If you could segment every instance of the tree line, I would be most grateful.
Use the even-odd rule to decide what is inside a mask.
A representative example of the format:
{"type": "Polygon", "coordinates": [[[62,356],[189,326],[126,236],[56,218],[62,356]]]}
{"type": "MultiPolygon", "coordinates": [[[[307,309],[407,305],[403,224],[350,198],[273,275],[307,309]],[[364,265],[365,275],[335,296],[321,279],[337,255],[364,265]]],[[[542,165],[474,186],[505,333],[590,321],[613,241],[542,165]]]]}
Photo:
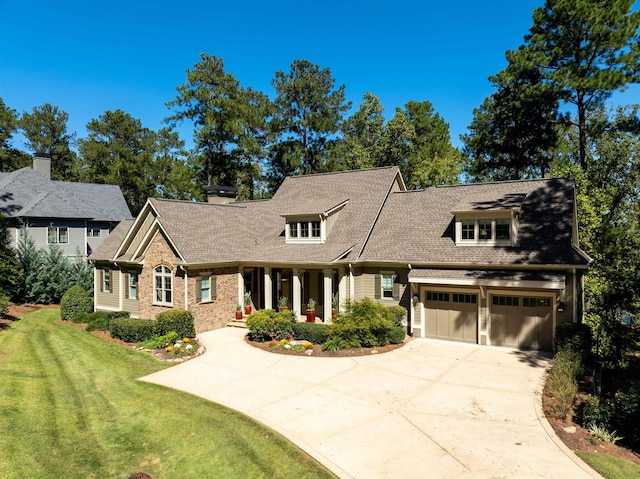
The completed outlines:
{"type": "Polygon", "coordinates": [[[615,92],[640,81],[640,15],[632,0],[548,0],[533,12],[533,23],[520,48],[506,52],[507,67],[489,78],[495,90],[475,111],[460,151],[452,146],[448,125],[429,101],[409,101],[385,121],[383,105],[374,93],[366,93],[355,110],[345,98],[345,85],[337,85],[330,71],[306,60],[293,60],[288,72],[276,71],[272,80],[273,97],[244,85],[224,67],[223,59],[206,53],[186,73],[185,82],[177,87],[175,98],[167,102],[166,126],[155,132],[122,110],[107,111],[88,123],[86,139],[67,131],[68,114],[47,103],[20,114],[0,100],[0,169],[7,172],[30,163],[30,155],[14,146],[12,136],[19,131],[26,139],[28,152],[42,151],[51,154],[53,179],[119,184],[134,215],[150,196],[201,201],[209,184],[238,186],[240,199],[264,198],[272,194],[286,176],[393,165],[399,166],[409,189],[467,181],[505,180],[560,176],[576,178],[581,247],[594,259],[585,287],[591,304],[590,314],[603,324],[613,324],[620,311],[640,312],[640,158],[640,118],[638,105],[613,106],[607,102],[615,92]],[[175,128],[184,121],[193,125],[193,148],[187,151],[175,128]]]}

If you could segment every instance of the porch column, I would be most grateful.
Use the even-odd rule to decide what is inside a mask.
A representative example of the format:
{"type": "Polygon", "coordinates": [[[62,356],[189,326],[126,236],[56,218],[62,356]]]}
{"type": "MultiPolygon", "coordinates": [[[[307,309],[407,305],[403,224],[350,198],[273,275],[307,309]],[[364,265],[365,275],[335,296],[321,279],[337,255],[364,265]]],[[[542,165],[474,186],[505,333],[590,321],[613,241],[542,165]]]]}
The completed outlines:
{"type": "Polygon", "coordinates": [[[298,317],[301,316],[301,282],[299,274],[300,274],[300,269],[293,269],[292,272],[293,301],[293,309],[298,317]]]}
{"type": "Polygon", "coordinates": [[[344,312],[344,302],[347,297],[347,285],[348,277],[344,268],[339,270],[339,288],[338,286],[339,307],[338,308],[340,312],[344,312]]]}
{"type": "Polygon", "coordinates": [[[244,276],[243,267],[238,267],[237,281],[238,291],[238,295],[237,304],[243,306],[244,304],[244,276]]]}
{"type": "Polygon", "coordinates": [[[264,299],[265,309],[273,309],[272,298],[273,294],[272,293],[272,282],[271,267],[264,267],[264,281],[263,279],[264,286],[264,299]]]}
{"type": "Polygon", "coordinates": [[[333,284],[332,286],[333,278],[333,269],[324,269],[323,272],[324,290],[323,307],[324,323],[331,323],[331,316],[332,296],[333,284]]]}

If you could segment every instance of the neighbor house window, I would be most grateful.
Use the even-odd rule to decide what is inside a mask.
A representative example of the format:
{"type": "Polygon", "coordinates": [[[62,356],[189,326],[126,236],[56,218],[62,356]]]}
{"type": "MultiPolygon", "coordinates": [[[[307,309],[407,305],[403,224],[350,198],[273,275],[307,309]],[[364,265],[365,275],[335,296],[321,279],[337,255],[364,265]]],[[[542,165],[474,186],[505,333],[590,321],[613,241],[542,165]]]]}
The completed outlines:
{"type": "Polygon", "coordinates": [[[202,276],[200,284],[200,293],[201,301],[211,301],[211,285],[210,276],[202,276]]]}
{"type": "Polygon", "coordinates": [[[87,227],[87,237],[92,238],[97,238],[101,237],[101,230],[98,228],[87,227]]]}
{"type": "Polygon", "coordinates": [[[172,305],[172,272],[167,266],[161,265],[154,268],[154,302],[157,304],[165,304],[172,305]]]}
{"type": "Polygon", "coordinates": [[[383,274],[381,279],[382,293],[382,298],[393,298],[393,274],[383,274]]]}
{"type": "Polygon", "coordinates": [[[105,269],[104,271],[103,269],[103,274],[102,291],[105,292],[111,292],[111,276],[110,271],[109,269],[105,269]]]}
{"type": "Polygon", "coordinates": [[[138,273],[129,273],[128,298],[131,299],[137,299],[138,277],[138,273]]]}
{"type": "Polygon", "coordinates": [[[61,227],[49,226],[47,233],[47,244],[54,244],[61,243],[65,244],[68,243],[68,227],[61,227]]]}

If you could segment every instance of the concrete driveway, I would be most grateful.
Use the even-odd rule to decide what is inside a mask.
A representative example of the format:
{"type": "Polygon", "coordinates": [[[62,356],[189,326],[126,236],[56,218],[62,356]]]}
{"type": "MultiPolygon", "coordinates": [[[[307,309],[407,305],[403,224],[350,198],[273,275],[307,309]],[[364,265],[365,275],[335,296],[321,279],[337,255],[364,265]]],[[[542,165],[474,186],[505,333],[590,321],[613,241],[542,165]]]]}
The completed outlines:
{"type": "Polygon", "coordinates": [[[245,329],[224,328],[198,336],[207,349],[205,355],[141,379],[194,394],[242,412],[282,434],[342,478],[380,479],[385,478],[573,478],[600,478],[560,442],[542,415],[540,403],[542,380],[550,360],[539,353],[416,338],[395,352],[352,358],[325,358],[274,354],[254,348],[244,342],[245,329]]]}

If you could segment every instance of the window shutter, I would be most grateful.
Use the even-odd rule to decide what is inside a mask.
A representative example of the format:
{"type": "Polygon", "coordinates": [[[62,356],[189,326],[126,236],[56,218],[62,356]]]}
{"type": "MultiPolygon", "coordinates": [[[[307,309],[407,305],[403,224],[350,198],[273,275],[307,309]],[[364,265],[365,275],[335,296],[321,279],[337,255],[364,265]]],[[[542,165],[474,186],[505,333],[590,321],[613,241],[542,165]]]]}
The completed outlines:
{"type": "Polygon", "coordinates": [[[201,276],[197,276],[196,279],[196,302],[199,303],[202,301],[202,292],[201,287],[202,283],[201,276]]]}
{"type": "Polygon", "coordinates": [[[399,301],[400,297],[400,284],[395,282],[396,277],[394,275],[393,290],[393,298],[395,301],[399,301]]]}
{"type": "Polygon", "coordinates": [[[109,293],[112,293],[113,291],[113,286],[115,274],[114,276],[113,271],[110,270],[109,279],[109,293]]]}
{"type": "Polygon", "coordinates": [[[99,289],[100,292],[104,292],[104,287],[103,289],[104,283],[104,270],[102,269],[97,270],[99,271],[98,277],[99,289]]]}
{"type": "Polygon", "coordinates": [[[124,295],[125,299],[129,299],[130,290],[131,274],[129,273],[122,273],[124,276],[124,285],[125,293],[124,295]]]}
{"type": "Polygon", "coordinates": [[[376,274],[375,277],[375,299],[380,299],[381,297],[381,288],[382,290],[381,281],[381,274],[376,274]]]}
{"type": "Polygon", "coordinates": [[[217,298],[217,293],[216,280],[217,276],[215,275],[211,275],[210,278],[210,292],[211,300],[216,300],[217,298]]]}

